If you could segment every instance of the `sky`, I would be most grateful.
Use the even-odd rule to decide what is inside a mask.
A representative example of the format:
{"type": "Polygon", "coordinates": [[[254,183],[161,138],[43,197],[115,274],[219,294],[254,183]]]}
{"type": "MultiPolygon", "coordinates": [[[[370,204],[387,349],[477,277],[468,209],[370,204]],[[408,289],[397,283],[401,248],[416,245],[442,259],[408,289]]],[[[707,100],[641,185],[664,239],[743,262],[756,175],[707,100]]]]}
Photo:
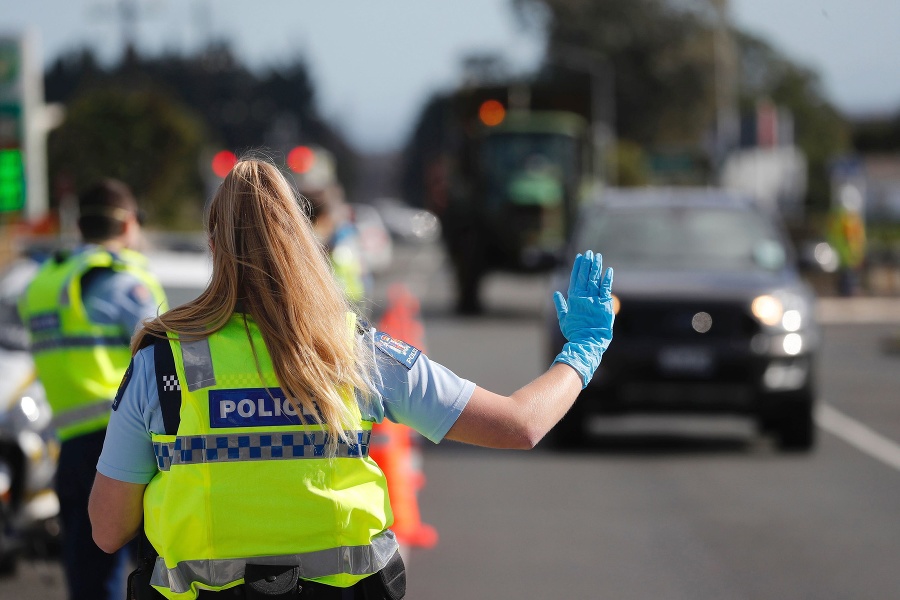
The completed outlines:
{"type": "MultiPolygon", "coordinates": [[[[301,56],[309,63],[322,114],[337,125],[361,151],[395,150],[403,143],[424,101],[436,90],[452,89],[461,79],[461,58],[470,53],[497,53],[515,70],[525,70],[539,62],[544,40],[518,23],[507,0],[381,0],[333,2],[306,0],[138,0],[141,14],[134,32],[139,48],[153,53],[165,50],[193,51],[211,39],[228,39],[236,53],[255,69],[279,65],[301,56]]],[[[900,111],[900,0],[731,0],[731,16],[738,26],[765,39],[789,57],[819,72],[826,95],[840,110],[852,115],[900,111]]],[[[120,0],[0,0],[0,35],[32,31],[44,63],[84,45],[93,46],[109,61],[120,55],[123,33],[116,8],[120,0]]]]}

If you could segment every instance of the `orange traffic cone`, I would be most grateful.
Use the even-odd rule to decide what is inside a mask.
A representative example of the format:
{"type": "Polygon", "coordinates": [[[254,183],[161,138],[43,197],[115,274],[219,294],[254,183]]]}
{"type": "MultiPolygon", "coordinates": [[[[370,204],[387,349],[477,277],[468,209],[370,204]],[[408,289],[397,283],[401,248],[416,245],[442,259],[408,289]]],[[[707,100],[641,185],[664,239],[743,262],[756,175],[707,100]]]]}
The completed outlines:
{"type": "Polygon", "coordinates": [[[424,327],[419,319],[419,301],[404,284],[395,283],[390,286],[388,290],[389,305],[378,324],[378,329],[425,352],[424,327]]]}
{"type": "MultiPolygon", "coordinates": [[[[385,474],[394,518],[392,529],[401,544],[427,548],[433,547],[438,542],[438,534],[435,528],[421,521],[417,493],[424,486],[425,478],[420,468],[421,458],[416,435],[409,427],[386,420],[373,426],[369,453],[385,474]]],[[[424,351],[424,328],[418,317],[419,301],[403,284],[393,284],[388,292],[389,305],[378,325],[378,329],[393,337],[404,341],[424,351]]]]}

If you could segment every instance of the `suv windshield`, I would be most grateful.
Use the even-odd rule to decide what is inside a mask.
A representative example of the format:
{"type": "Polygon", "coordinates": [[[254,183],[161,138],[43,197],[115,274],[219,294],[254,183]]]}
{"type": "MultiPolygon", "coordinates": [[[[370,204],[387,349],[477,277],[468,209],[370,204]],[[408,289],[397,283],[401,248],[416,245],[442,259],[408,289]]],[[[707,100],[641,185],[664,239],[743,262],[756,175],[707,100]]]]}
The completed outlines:
{"type": "Polygon", "coordinates": [[[762,216],[753,212],[705,207],[617,207],[600,209],[582,225],[579,248],[594,248],[603,253],[606,262],[616,267],[637,270],[652,270],[777,271],[785,265],[786,250],[776,229],[762,216]]]}
{"type": "Polygon", "coordinates": [[[576,174],[574,166],[578,164],[578,149],[576,140],[566,135],[541,133],[501,133],[486,137],[482,155],[483,166],[487,179],[489,205],[498,205],[508,200],[516,204],[561,205],[565,189],[576,186],[576,174]]]}

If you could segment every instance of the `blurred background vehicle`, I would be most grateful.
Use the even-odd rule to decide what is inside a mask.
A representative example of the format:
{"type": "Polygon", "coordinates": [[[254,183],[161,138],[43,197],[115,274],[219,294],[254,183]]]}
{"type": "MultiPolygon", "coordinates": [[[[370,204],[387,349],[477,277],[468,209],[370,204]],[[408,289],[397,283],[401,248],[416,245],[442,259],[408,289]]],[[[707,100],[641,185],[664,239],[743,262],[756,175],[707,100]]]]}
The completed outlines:
{"type": "MultiPolygon", "coordinates": [[[[569,253],[592,249],[602,252],[605,266],[614,268],[615,339],[590,385],[550,436],[555,447],[577,447],[585,442],[587,419],[596,414],[655,413],[748,415],[756,420],[762,432],[773,434],[782,450],[811,450],[815,439],[813,412],[816,395],[816,366],[821,337],[815,314],[815,296],[801,277],[795,253],[778,217],[744,196],[713,188],[607,189],[597,201],[582,207],[569,253]]],[[[555,313],[547,318],[547,356],[551,361],[563,343],[555,313]]],[[[565,290],[568,284],[569,264],[557,272],[554,289],[565,290]]]]}
{"type": "Polygon", "coordinates": [[[151,236],[149,247],[144,253],[148,260],[150,271],[157,276],[165,291],[170,306],[177,306],[195,298],[204,290],[210,278],[212,265],[205,238],[201,233],[197,235],[165,236],[151,236]]]}
{"type": "Polygon", "coordinates": [[[389,233],[395,240],[410,243],[432,242],[441,239],[442,231],[440,222],[435,214],[428,210],[411,206],[399,199],[388,197],[381,197],[373,200],[372,204],[376,209],[389,233]]]}
{"type": "Polygon", "coordinates": [[[358,232],[361,254],[371,274],[384,273],[390,266],[393,258],[393,242],[390,234],[378,210],[369,204],[359,203],[349,203],[352,214],[352,221],[355,225],[358,232]]]}
{"type": "Polygon", "coordinates": [[[598,78],[591,77],[588,85],[551,71],[525,81],[512,81],[505,85],[471,85],[435,99],[419,126],[442,127],[447,132],[413,149],[422,155],[409,162],[408,170],[419,169],[418,179],[431,182],[416,197],[421,206],[436,212],[445,233],[443,240],[455,270],[458,313],[475,314],[482,312],[481,283],[490,272],[546,272],[556,263],[570,235],[578,205],[602,176],[600,172],[605,139],[602,134],[611,116],[603,113],[603,92],[597,88],[598,78]]]}
{"type": "Polygon", "coordinates": [[[17,561],[25,554],[53,554],[58,548],[59,524],[57,518],[60,505],[52,485],[59,446],[50,427],[52,412],[41,384],[36,378],[34,364],[29,351],[29,335],[18,314],[17,302],[40,263],[29,258],[22,258],[7,265],[0,275],[0,574],[7,575],[15,572],[17,561]]]}

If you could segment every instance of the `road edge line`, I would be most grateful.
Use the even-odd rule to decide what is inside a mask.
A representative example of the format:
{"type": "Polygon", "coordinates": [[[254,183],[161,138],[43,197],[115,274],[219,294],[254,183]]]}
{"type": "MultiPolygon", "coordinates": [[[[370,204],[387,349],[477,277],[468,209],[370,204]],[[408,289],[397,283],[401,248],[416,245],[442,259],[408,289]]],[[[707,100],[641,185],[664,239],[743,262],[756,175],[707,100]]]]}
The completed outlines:
{"type": "Polygon", "coordinates": [[[900,445],[880,434],[858,421],[846,415],[827,403],[820,403],[817,409],[815,417],[817,425],[822,429],[841,439],[861,451],[895,469],[900,471],[900,445]]]}

